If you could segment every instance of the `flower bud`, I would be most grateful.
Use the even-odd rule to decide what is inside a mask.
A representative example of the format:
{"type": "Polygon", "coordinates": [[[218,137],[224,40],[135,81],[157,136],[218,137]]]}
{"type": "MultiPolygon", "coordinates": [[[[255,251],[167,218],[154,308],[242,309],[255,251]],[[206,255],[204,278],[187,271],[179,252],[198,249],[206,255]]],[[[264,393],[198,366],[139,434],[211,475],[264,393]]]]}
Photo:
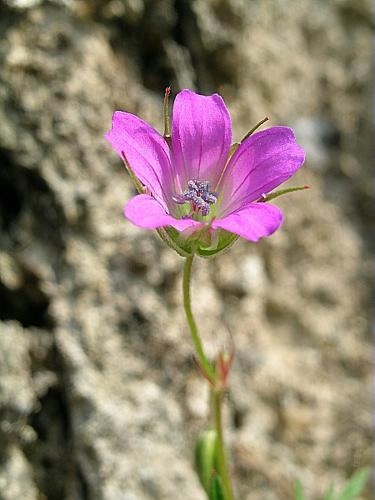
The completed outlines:
{"type": "Polygon", "coordinates": [[[217,454],[217,435],[215,430],[211,429],[205,429],[199,436],[196,442],[195,449],[195,468],[201,483],[207,494],[210,495],[211,479],[217,468],[216,458],[217,454]]]}
{"type": "Polygon", "coordinates": [[[210,479],[209,494],[208,492],[209,498],[209,500],[225,500],[225,497],[223,488],[221,480],[219,476],[216,472],[217,471],[213,471],[213,472],[210,479]]]}

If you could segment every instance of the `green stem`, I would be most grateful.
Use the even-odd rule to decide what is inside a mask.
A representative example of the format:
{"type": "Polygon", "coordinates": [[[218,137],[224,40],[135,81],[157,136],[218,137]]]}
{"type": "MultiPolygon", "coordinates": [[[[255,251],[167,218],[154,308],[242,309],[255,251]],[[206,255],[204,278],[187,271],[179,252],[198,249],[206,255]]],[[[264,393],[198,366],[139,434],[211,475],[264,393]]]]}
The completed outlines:
{"type": "MultiPolygon", "coordinates": [[[[215,371],[205,355],[198,331],[197,326],[192,313],[191,304],[190,288],[191,280],[191,273],[194,254],[186,258],[183,275],[183,299],[185,312],[199,361],[201,367],[213,384],[217,382],[217,377],[215,371]]],[[[233,491],[229,474],[225,451],[222,421],[222,404],[223,390],[220,388],[212,388],[213,408],[213,416],[215,431],[217,435],[217,451],[218,469],[225,493],[226,500],[234,500],[233,491]]]]}
{"type": "Polygon", "coordinates": [[[194,255],[192,255],[186,258],[183,275],[183,296],[184,308],[192,337],[201,367],[211,380],[214,380],[215,374],[213,369],[204,352],[203,347],[198,332],[197,326],[192,313],[190,292],[191,272],[194,255]]]}
{"type": "Polygon", "coordinates": [[[221,389],[217,390],[212,390],[213,398],[213,414],[215,430],[217,435],[217,455],[219,474],[221,478],[226,500],[234,500],[234,496],[229,473],[225,450],[222,421],[222,404],[223,392],[221,389]]]}

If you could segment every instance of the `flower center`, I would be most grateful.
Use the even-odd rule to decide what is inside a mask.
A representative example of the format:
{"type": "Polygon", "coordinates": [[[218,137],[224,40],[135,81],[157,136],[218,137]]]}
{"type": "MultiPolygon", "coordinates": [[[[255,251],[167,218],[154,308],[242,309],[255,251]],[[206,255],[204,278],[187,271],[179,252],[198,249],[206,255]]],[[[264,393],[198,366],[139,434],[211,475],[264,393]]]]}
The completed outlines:
{"type": "Polygon", "coordinates": [[[203,216],[207,216],[210,211],[210,205],[215,204],[218,198],[218,193],[210,191],[210,185],[209,181],[199,181],[195,179],[193,180],[189,180],[187,185],[188,189],[184,191],[182,195],[178,195],[173,197],[174,201],[179,204],[184,204],[190,202],[192,208],[193,214],[199,214],[199,213],[203,216]]]}

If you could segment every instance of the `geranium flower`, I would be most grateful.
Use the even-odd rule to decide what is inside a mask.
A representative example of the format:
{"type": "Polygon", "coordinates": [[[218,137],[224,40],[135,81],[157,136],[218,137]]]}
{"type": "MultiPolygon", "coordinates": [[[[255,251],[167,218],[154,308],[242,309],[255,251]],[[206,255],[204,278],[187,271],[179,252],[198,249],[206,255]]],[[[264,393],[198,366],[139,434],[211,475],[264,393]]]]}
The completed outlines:
{"type": "Polygon", "coordinates": [[[134,174],[145,188],[144,192],[132,198],[124,207],[124,214],[134,224],[146,229],[173,228],[172,234],[182,233],[180,240],[200,235],[203,247],[218,246],[217,234],[228,239],[228,232],[254,242],[275,232],[284,220],[279,208],[264,201],[265,195],[292,176],[304,162],[304,152],[297,143],[293,132],[290,128],[279,126],[269,128],[247,137],[231,155],[232,133],[230,115],[220,95],[203,96],[185,89],[176,96],[173,109],[171,141],[167,140],[148,124],[133,114],[117,111],[113,115],[112,128],[105,136],[115,150],[129,165],[134,174]]]}

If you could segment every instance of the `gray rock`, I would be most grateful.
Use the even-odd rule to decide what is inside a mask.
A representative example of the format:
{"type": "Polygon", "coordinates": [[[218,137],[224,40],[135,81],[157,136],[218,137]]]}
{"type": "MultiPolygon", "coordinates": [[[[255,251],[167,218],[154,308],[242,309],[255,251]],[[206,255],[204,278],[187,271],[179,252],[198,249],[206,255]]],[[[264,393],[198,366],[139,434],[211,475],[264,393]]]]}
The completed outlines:
{"type": "Polygon", "coordinates": [[[236,140],[266,114],[275,123],[296,125],[297,136],[307,149],[307,163],[292,184],[312,184],[312,190],[277,200],[286,217],[281,231],[256,245],[241,241],[219,259],[195,262],[193,303],[206,348],[212,355],[234,338],[236,353],[225,417],[240,498],[287,498],[295,479],[300,478],[313,498],[333,480],[339,485],[350,471],[371,461],[371,382],[370,296],[371,254],[368,234],[372,178],[370,82],[366,71],[371,43],[371,14],[366,5],[353,12],[348,2],[300,2],[220,0],[209,2],[143,2],[49,2],[13,11],[1,1],[0,80],[0,410],[0,437],[6,445],[0,447],[0,497],[9,500],[45,498],[109,500],[177,499],[180,493],[185,500],[204,498],[191,464],[192,444],[200,428],[207,426],[206,391],[200,388],[191,358],[192,347],[182,310],[180,284],[182,260],[162,244],[155,234],[136,228],[122,218],[122,206],[134,192],[120,161],[103,139],[114,109],[126,109],[162,129],[162,88],[193,85],[202,92],[221,91],[231,111],[236,140]]]}

